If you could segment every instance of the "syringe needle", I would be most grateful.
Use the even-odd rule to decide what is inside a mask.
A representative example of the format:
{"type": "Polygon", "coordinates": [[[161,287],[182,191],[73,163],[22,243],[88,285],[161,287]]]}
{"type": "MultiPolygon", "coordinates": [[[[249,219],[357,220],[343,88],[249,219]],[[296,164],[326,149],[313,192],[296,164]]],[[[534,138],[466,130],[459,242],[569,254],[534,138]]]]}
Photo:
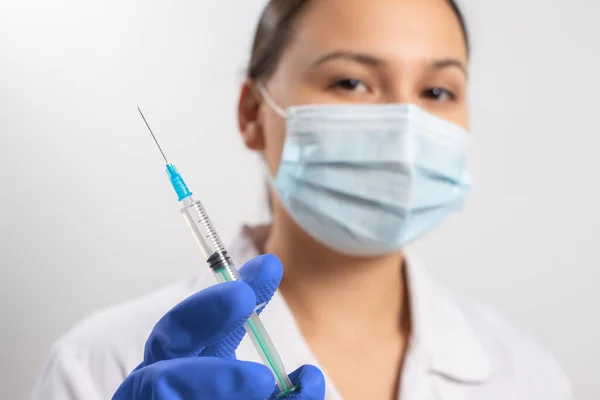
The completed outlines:
{"type": "Polygon", "coordinates": [[[154,140],[160,152],[166,163],[166,164],[170,164],[169,163],[165,155],[156,138],[146,119],[143,114],[139,106],[137,106],[137,108],[139,112],[154,140]]]}

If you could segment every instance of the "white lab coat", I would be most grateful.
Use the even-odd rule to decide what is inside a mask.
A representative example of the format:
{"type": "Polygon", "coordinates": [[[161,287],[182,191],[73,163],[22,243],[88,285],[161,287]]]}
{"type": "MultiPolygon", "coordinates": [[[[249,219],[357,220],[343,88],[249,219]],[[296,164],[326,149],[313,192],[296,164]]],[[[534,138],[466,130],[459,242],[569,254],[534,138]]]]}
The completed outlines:
{"type": "MultiPolygon", "coordinates": [[[[571,399],[570,389],[564,374],[551,355],[529,337],[515,329],[486,308],[466,301],[437,284],[414,258],[407,255],[407,271],[413,332],[405,362],[400,384],[402,400],[560,400],[571,399]]],[[[97,313],[89,317],[56,342],[35,387],[32,400],[109,400],[121,382],[141,361],[145,342],[154,325],[162,315],[179,302],[197,291],[214,284],[214,277],[208,272],[188,281],[175,284],[155,293],[97,313]]],[[[278,291],[261,316],[289,372],[305,364],[320,365],[300,333],[293,316],[278,291]]],[[[228,249],[233,260],[240,265],[258,254],[247,236],[241,234],[228,249]]],[[[237,351],[238,359],[261,362],[249,339],[245,337],[237,351]]],[[[326,376],[326,400],[342,400],[341,396],[330,379],[326,376]]]]}

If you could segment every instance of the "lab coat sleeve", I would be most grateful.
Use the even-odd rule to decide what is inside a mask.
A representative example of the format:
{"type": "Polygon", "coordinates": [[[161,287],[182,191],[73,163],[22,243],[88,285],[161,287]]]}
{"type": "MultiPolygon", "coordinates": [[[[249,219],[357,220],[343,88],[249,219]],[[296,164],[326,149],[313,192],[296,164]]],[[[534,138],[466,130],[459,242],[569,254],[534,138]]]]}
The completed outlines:
{"type": "Polygon", "coordinates": [[[44,368],[34,387],[31,400],[107,400],[100,397],[99,390],[95,386],[89,371],[84,367],[78,358],[74,349],[64,346],[57,345],[53,349],[45,364],[44,368]]]}

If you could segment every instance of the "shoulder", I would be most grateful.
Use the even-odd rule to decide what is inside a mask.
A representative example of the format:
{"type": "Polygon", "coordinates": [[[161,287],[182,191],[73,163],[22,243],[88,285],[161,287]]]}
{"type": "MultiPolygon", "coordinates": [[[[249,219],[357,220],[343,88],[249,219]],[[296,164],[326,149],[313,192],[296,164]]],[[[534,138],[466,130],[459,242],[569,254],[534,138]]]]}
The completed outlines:
{"type": "Polygon", "coordinates": [[[197,278],[178,282],[151,293],[92,313],[80,322],[59,340],[59,344],[87,348],[94,347],[100,345],[110,348],[124,347],[118,344],[123,340],[133,340],[140,335],[147,336],[157,321],[171,308],[186,298],[204,287],[205,281],[197,278]]]}
{"type": "Polygon", "coordinates": [[[450,302],[459,310],[477,338],[490,360],[494,370],[493,379],[497,382],[503,382],[513,387],[521,398],[534,399],[540,398],[540,394],[547,393],[546,400],[559,399],[571,399],[570,385],[564,372],[551,352],[529,332],[519,328],[505,317],[485,306],[445,289],[450,302]]]}
{"type": "MultiPolygon", "coordinates": [[[[204,272],[193,278],[173,284],[151,294],[93,313],[56,341],[47,359],[44,369],[39,377],[33,392],[32,400],[96,400],[111,398],[122,381],[142,361],[145,343],[153,328],[160,318],[173,307],[191,295],[215,283],[214,278],[209,270],[205,268],[204,272]]],[[[258,254],[243,230],[230,244],[230,255],[239,266],[258,254]]]]}
{"type": "Polygon", "coordinates": [[[83,399],[110,398],[121,382],[142,360],[145,342],[156,323],[169,309],[208,284],[208,280],[195,278],[168,286],[163,289],[142,297],[98,311],[85,318],[54,343],[43,372],[38,381],[33,399],[83,399]]]}

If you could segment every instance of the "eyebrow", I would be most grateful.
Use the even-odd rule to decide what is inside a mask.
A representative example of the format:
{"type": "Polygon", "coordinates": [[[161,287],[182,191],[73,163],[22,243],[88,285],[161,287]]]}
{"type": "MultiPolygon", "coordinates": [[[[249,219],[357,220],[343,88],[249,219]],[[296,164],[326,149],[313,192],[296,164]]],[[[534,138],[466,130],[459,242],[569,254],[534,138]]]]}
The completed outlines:
{"type": "MultiPolygon", "coordinates": [[[[312,65],[313,68],[317,67],[329,61],[337,59],[344,59],[349,60],[373,67],[377,67],[387,64],[384,60],[369,54],[346,51],[335,51],[326,54],[317,59],[312,65]]],[[[457,59],[451,58],[444,58],[432,62],[430,66],[431,70],[435,71],[453,67],[460,69],[468,77],[468,70],[464,63],[457,59]]]]}
{"type": "Polygon", "coordinates": [[[437,60],[432,63],[430,69],[436,71],[434,70],[439,70],[447,68],[454,67],[459,68],[468,78],[468,72],[467,68],[464,63],[457,59],[449,58],[437,60]]]}
{"type": "Polygon", "coordinates": [[[386,63],[384,61],[374,56],[362,53],[351,52],[347,51],[335,51],[326,54],[317,59],[312,65],[312,67],[316,67],[329,61],[336,59],[345,59],[357,62],[363,64],[371,66],[380,66],[386,63]]]}

